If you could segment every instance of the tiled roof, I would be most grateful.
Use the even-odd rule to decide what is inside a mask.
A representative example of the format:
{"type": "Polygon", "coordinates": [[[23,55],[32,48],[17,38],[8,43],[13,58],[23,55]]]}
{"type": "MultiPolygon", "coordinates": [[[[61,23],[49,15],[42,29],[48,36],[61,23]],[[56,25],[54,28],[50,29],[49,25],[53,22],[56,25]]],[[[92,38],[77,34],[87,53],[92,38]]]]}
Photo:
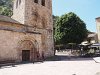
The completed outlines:
{"type": "Polygon", "coordinates": [[[89,34],[88,37],[94,37],[98,34],[95,33],[93,34],[89,34]]]}
{"type": "Polygon", "coordinates": [[[15,20],[10,17],[2,15],[0,15],[0,21],[11,22],[12,23],[16,23],[21,24],[19,22],[15,20]]]}
{"type": "Polygon", "coordinates": [[[98,17],[97,16],[96,21],[100,22],[100,17],[98,17]]]}

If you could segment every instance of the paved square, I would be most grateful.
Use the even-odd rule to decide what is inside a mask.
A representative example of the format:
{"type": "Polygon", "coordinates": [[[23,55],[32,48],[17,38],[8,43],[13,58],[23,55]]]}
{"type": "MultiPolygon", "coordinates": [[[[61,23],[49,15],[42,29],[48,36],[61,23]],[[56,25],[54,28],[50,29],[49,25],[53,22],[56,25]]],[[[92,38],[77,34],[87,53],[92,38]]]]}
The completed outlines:
{"type": "Polygon", "coordinates": [[[79,58],[76,59],[78,60],[74,60],[72,59],[68,61],[67,60],[63,61],[47,61],[43,63],[39,63],[31,64],[33,63],[19,65],[15,65],[15,67],[8,67],[10,66],[6,67],[2,67],[0,70],[0,75],[100,75],[100,63],[95,63],[95,61],[93,60],[83,60],[79,61],[78,59],[81,59],[79,58]]]}

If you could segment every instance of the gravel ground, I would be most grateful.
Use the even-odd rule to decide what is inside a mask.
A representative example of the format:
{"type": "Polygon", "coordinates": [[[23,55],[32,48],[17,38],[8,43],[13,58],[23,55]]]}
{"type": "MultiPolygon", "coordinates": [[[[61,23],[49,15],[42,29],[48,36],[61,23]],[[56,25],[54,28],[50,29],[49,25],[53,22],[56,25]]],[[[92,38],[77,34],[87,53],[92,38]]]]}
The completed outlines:
{"type": "Polygon", "coordinates": [[[15,65],[15,67],[8,66],[4,67],[3,66],[0,70],[0,75],[100,75],[100,63],[97,63],[93,60],[89,60],[88,58],[88,60],[85,58],[72,58],[74,59],[59,61],[46,61],[42,63],[38,63],[40,62],[34,64],[30,63],[29,64],[25,64],[15,65]]]}

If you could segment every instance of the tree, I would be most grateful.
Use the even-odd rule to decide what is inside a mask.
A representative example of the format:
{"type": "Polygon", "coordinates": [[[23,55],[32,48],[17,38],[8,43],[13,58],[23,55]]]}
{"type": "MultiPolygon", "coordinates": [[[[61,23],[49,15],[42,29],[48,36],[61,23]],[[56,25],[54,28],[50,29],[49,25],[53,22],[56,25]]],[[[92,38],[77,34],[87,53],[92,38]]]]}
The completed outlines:
{"type": "Polygon", "coordinates": [[[87,36],[87,32],[86,25],[77,15],[72,12],[69,13],[64,15],[62,15],[57,21],[55,27],[55,33],[54,37],[56,44],[64,44],[73,43],[80,44],[87,36]]]}
{"type": "Polygon", "coordinates": [[[53,24],[54,26],[56,22],[59,17],[60,16],[57,16],[53,15],[53,24]]]}
{"type": "MultiPolygon", "coordinates": [[[[59,16],[54,16],[53,14],[52,18],[53,16],[53,28],[55,32],[55,30],[56,24],[57,19],[59,19],[59,16]]],[[[54,31],[54,35],[55,33],[54,31]]]]}
{"type": "MultiPolygon", "coordinates": [[[[53,31],[54,29],[53,33],[55,36],[55,26],[56,22],[59,17],[59,16],[52,15],[54,16],[52,16],[53,18],[53,31]]],[[[54,42],[54,47],[56,50],[55,44],[54,42]]],[[[58,48],[59,47],[60,50],[60,46],[57,47],[58,48]]],[[[55,56],[55,52],[54,50],[54,54],[55,56]]]]}
{"type": "Polygon", "coordinates": [[[2,15],[11,16],[12,14],[12,8],[13,0],[0,0],[0,14],[2,15]]]}
{"type": "Polygon", "coordinates": [[[12,15],[12,10],[10,8],[6,7],[0,6],[0,13],[1,15],[10,16],[12,15]]]}

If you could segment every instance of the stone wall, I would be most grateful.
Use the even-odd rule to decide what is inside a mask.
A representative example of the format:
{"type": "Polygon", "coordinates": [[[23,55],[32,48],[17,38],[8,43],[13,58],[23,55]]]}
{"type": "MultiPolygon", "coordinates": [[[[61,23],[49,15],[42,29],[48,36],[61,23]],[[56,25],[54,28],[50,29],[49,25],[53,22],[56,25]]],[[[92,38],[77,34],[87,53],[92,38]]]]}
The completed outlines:
{"type": "Polygon", "coordinates": [[[31,1],[27,0],[26,1],[26,2],[25,5],[26,3],[25,10],[25,24],[31,26],[38,28],[51,29],[52,29],[53,25],[52,24],[52,9],[51,9],[53,7],[50,7],[50,9],[48,7],[48,3],[49,5],[50,6],[50,4],[48,2],[52,3],[51,2],[51,0],[45,0],[45,6],[42,6],[40,0],[39,3],[34,3],[34,0],[29,0],[31,1]]]}
{"type": "Polygon", "coordinates": [[[37,50],[38,49],[40,53],[40,55],[42,50],[41,35],[37,34],[22,33],[9,31],[5,30],[0,30],[0,61],[5,60],[16,60],[17,62],[21,61],[20,56],[21,56],[18,52],[20,49],[20,42],[25,40],[29,40],[33,42],[37,50]],[[38,44],[39,45],[35,44],[34,40],[36,40],[38,44]]]}
{"type": "Polygon", "coordinates": [[[26,5],[25,12],[26,10],[25,15],[25,24],[29,26],[31,26],[37,29],[37,31],[41,32],[42,38],[42,46],[44,51],[45,49],[46,57],[51,56],[55,55],[54,54],[54,48],[53,33],[53,29],[52,14],[52,0],[45,0],[46,2],[45,1],[45,6],[42,6],[41,4],[41,0],[39,0],[39,2],[38,3],[34,3],[34,1],[32,0],[28,1],[30,0],[26,0],[26,4],[25,2],[26,5]]]}
{"type": "Polygon", "coordinates": [[[17,44],[21,41],[20,40],[24,41],[22,40],[32,40],[32,39],[37,41],[39,46],[39,49],[38,50],[40,51],[40,55],[43,50],[44,52],[45,57],[49,57],[54,55],[53,46],[53,38],[52,31],[48,30],[50,31],[43,29],[37,29],[32,27],[28,27],[24,25],[20,24],[11,23],[0,21],[0,48],[1,46],[0,51],[0,60],[16,60],[21,61],[19,58],[17,51],[18,53],[18,45],[20,44],[17,44]]]}

